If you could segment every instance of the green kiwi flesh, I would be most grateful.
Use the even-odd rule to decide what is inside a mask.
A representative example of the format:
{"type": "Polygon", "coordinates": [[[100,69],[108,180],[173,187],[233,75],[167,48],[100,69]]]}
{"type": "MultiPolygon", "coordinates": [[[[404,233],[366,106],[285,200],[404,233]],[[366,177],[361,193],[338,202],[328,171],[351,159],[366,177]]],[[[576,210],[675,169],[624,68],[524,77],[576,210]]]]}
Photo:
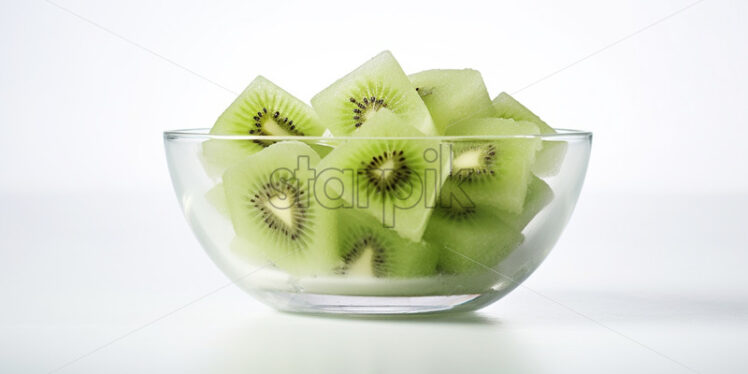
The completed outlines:
{"type": "Polygon", "coordinates": [[[541,179],[533,175],[530,180],[523,207],[520,213],[515,213],[503,211],[497,211],[497,217],[508,226],[518,231],[522,231],[533,219],[536,215],[552,201],[554,195],[552,190],[548,184],[541,179]]]}
{"type": "Polygon", "coordinates": [[[449,157],[438,157],[440,142],[430,138],[406,139],[410,137],[424,137],[421,133],[397,115],[383,108],[368,120],[367,127],[360,129],[359,136],[394,137],[385,139],[377,138],[353,141],[339,145],[323,159],[318,168],[317,187],[319,196],[333,196],[343,201],[344,205],[370,214],[386,227],[392,228],[402,236],[415,242],[420,240],[431,210],[435,203],[438,187],[442,185],[448,173],[441,171],[448,167],[449,157]],[[336,183],[328,183],[327,179],[337,179],[336,183]]]}
{"type": "MultiPolygon", "coordinates": [[[[554,134],[557,132],[539,117],[510,95],[502,91],[493,101],[493,105],[496,115],[500,118],[510,118],[519,121],[531,121],[537,125],[541,134],[554,134]]],[[[536,156],[536,160],[533,166],[533,172],[539,176],[552,176],[558,174],[562,165],[567,149],[567,143],[560,140],[547,140],[542,142],[542,148],[536,156]]]]}
{"type": "MultiPolygon", "coordinates": [[[[441,199],[460,197],[464,200],[469,199],[472,203],[489,205],[511,213],[521,213],[531,174],[530,170],[534,162],[536,150],[540,147],[540,140],[534,137],[514,138],[460,141],[452,143],[452,161],[451,174],[442,188],[441,199]]],[[[537,126],[527,121],[515,121],[510,119],[487,118],[467,120],[452,125],[446,129],[446,135],[532,135],[538,133],[537,126]]]]}
{"type": "Polygon", "coordinates": [[[438,267],[443,272],[449,274],[469,274],[490,271],[522,243],[523,237],[518,231],[504,224],[495,214],[496,209],[482,205],[474,206],[450,205],[452,206],[440,206],[433,212],[424,235],[424,240],[441,248],[438,267]]]}
{"type": "Polygon", "coordinates": [[[230,213],[226,199],[224,188],[222,183],[218,183],[212,188],[206,192],[205,197],[208,202],[215,208],[218,213],[225,217],[230,217],[230,213]]]}
{"type": "Polygon", "coordinates": [[[317,200],[310,196],[309,185],[312,172],[302,166],[296,173],[297,165],[307,163],[312,169],[319,161],[319,156],[308,146],[300,142],[286,141],[271,145],[259,152],[249,156],[230,167],[223,175],[223,185],[234,229],[237,235],[255,243],[254,247],[263,251],[262,255],[278,267],[292,274],[329,274],[337,264],[337,255],[334,250],[336,238],[330,228],[336,225],[334,213],[320,206],[317,200]]]}
{"type": "Polygon", "coordinates": [[[485,117],[492,117],[494,111],[491,100],[481,75],[478,71],[470,69],[434,69],[420,72],[409,76],[410,80],[429,110],[437,130],[442,135],[448,125],[465,119],[485,117]]]}
{"type": "MultiPolygon", "coordinates": [[[[209,134],[220,135],[275,136],[321,136],[325,129],[313,109],[304,103],[262,76],[257,76],[230,105],[217,120],[209,134]]],[[[274,143],[274,141],[259,138],[242,140],[211,139],[203,143],[203,155],[208,167],[222,171],[233,163],[259,151],[274,143]]]]}
{"type": "Polygon", "coordinates": [[[386,51],[376,56],[319,93],[312,98],[310,102],[334,136],[357,135],[358,130],[366,127],[369,119],[373,113],[385,108],[403,118],[405,122],[426,135],[438,135],[427,108],[415,90],[407,76],[390,52],[386,51]]]}
{"type": "Polygon", "coordinates": [[[435,275],[438,258],[438,250],[422,242],[414,242],[401,237],[396,231],[383,227],[381,223],[368,214],[350,209],[339,209],[338,214],[338,247],[342,263],[337,270],[339,274],[351,277],[410,278],[435,275]]]}

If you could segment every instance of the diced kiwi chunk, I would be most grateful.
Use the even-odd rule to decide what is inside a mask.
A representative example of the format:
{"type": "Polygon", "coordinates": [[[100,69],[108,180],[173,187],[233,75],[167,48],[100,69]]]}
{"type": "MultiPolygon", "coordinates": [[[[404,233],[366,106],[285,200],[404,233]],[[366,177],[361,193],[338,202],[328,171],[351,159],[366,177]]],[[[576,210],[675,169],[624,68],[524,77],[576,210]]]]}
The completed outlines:
{"type": "Polygon", "coordinates": [[[438,188],[447,176],[442,170],[448,167],[449,157],[439,157],[440,144],[437,140],[428,138],[412,139],[412,137],[423,137],[422,133],[411,126],[401,117],[385,109],[381,109],[368,120],[367,126],[358,133],[363,137],[387,137],[352,141],[339,145],[323,159],[317,170],[317,195],[331,197],[332,205],[349,207],[366,212],[376,218],[380,224],[395,230],[402,236],[416,242],[420,240],[431,210],[435,203],[438,188]]]}
{"type": "Polygon", "coordinates": [[[262,255],[278,267],[292,274],[330,274],[337,265],[338,257],[335,248],[336,240],[333,228],[336,224],[334,212],[322,208],[310,194],[314,167],[319,161],[318,154],[308,146],[299,142],[287,141],[274,144],[234,164],[223,174],[223,184],[232,221],[236,234],[252,242],[262,255]]]}
{"type": "Polygon", "coordinates": [[[444,273],[453,274],[466,274],[490,271],[513,251],[523,241],[523,236],[516,230],[506,225],[494,215],[495,209],[485,206],[470,206],[452,205],[438,207],[433,213],[429,221],[427,229],[424,235],[424,240],[441,248],[438,269],[444,273]]]}
{"type": "Polygon", "coordinates": [[[371,115],[384,107],[404,119],[404,121],[426,135],[437,135],[436,129],[425,105],[398,63],[389,51],[384,51],[337,81],[313,97],[311,101],[312,105],[332,134],[338,136],[357,135],[357,130],[366,127],[371,115]]]}
{"type": "MultiPolygon", "coordinates": [[[[520,137],[509,137],[501,139],[457,141],[452,144],[453,151],[451,172],[442,189],[440,200],[451,199],[467,200],[472,203],[489,205],[511,213],[520,213],[524,203],[536,151],[539,147],[540,140],[531,136],[526,138],[520,137]]],[[[482,135],[486,136],[507,135],[530,135],[539,133],[537,127],[533,122],[494,118],[466,120],[452,125],[446,129],[446,135],[482,135]]]]}
{"type": "MultiPolygon", "coordinates": [[[[501,118],[509,118],[521,121],[531,121],[537,125],[541,134],[554,134],[557,132],[539,117],[528,109],[522,104],[507,93],[501,92],[493,101],[493,105],[496,115],[501,118]]],[[[550,176],[558,174],[564,159],[568,145],[565,141],[557,140],[552,141],[548,140],[542,142],[542,148],[536,156],[536,160],[533,166],[533,172],[539,176],[550,176]]]]}
{"type": "Polygon", "coordinates": [[[497,217],[506,224],[517,231],[522,231],[542,209],[552,201],[554,195],[550,186],[541,179],[533,175],[530,180],[523,207],[520,213],[515,213],[503,211],[497,211],[497,217]]]}
{"type": "MultiPolygon", "coordinates": [[[[312,108],[268,80],[261,76],[257,76],[220,116],[210,131],[214,135],[289,136],[320,136],[325,130],[316,114],[312,108]]],[[[270,140],[254,139],[240,140],[212,139],[203,143],[203,154],[206,165],[212,175],[214,169],[220,172],[235,162],[262,150],[275,142],[270,140]]]]}
{"type": "Polygon", "coordinates": [[[342,264],[338,269],[338,273],[352,277],[403,278],[408,278],[428,276],[435,274],[439,253],[435,248],[423,242],[414,242],[400,236],[396,231],[386,228],[376,219],[368,214],[351,209],[339,209],[338,214],[338,243],[342,264]]]}
{"type": "Polygon", "coordinates": [[[413,85],[426,105],[430,113],[438,132],[443,134],[448,125],[465,119],[485,117],[492,117],[494,111],[491,100],[480,72],[470,69],[434,69],[420,72],[409,76],[413,85]]]}
{"type": "Polygon", "coordinates": [[[206,192],[205,197],[208,202],[215,208],[217,212],[226,217],[230,217],[230,213],[226,199],[224,188],[222,183],[218,183],[212,188],[206,192]]]}
{"type": "Polygon", "coordinates": [[[555,130],[513,97],[505,92],[501,92],[492,102],[496,115],[500,118],[508,118],[520,121],[531,121],[537,125],[541,134],[546,134],[555,133],[555,130]]]}

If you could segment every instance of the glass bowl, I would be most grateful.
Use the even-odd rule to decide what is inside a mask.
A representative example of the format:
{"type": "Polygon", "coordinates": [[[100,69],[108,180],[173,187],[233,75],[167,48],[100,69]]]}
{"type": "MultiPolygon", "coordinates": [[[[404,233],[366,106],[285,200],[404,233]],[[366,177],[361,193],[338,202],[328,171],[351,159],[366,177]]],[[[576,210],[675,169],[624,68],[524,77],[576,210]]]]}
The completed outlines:
{"type": "Polygon", "coordinates": [[[592,133],[558,129],[556,134],[534,135],[389,138],[210,135],[208,129],[165,131],[164,138],[168,165],[175,191],[189,225],[211,259],[232,281],[251,295],[276,309],[295,312],[355,314],[400,314],[474,310],[494,302],[516,288],[535,271],[554,246],[571,215],[583,185],[590,152],[592,133]],[[397,157],[418,158],[423,167],[400,170],[400,166],[374,158],[347,174],[351,156],[371,149],[388,150],[397,157]],[[488,170],[461,168],[464,163],[477,162],[491,156],[494,170],[504,174],[499,183],[487,182],[482,178],[488,170]],[[264,173],[274,181],[272,190],[258,190],[265,186],[248,180],[264,173]],[[240,150],[250,144],[273,145],[247,158],[240,150]],[[393,184],[393,174],[408,176],[407,189],[393,184]],[[537,151],[514,153],[510,152],[536,146],[537,151]],[[534,153],[530,161],[518,155],[534,153]],[[292,189],[274,187],[278,182],[292,189]],[[491,213],[474,217],[476,211],[491,213]],[[388,194],[389,189],[398,190],[398,194],[388,194]]]}

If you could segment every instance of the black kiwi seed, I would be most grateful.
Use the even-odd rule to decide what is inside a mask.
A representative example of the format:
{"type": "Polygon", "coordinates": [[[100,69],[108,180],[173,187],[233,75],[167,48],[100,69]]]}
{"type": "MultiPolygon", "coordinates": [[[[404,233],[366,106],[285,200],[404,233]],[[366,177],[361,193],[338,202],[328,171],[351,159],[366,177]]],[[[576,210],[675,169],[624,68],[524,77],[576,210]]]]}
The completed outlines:
{"type": "Polygon", "coordinates": [[[383,266],[387,260],[384,248],[376,237],[370,234],[367,234],[355,241],[347,252],[343,257],[343,267],[337,270],[342,274],[346,274],[350,266],[357,261],[368,247],[374,251],[373,258],[373,274],[377,277],[381,277],[386,276],[386,272],[383,266]]]}
{"type": "Polygon", "coordinates": [[[349,101],[356,106],[352,109],[353,113],[353,118],[355,128],[362,126],[363,122],[362,120],[366,118],[365,114],[370,111],[375,112],[382,108],[386,108],[387,106],[385,99],[381,97],[373,96],[368,97],[363,97],[360,101],[350,96],[349,101]]]}
{"type": "Polygon", "coordinates": [[[432,94],[433,90],[433,88],[420,87],[416,87],[415,89],[417,93],[418,93],[420,97],[424,97],[429,95],[432,94]]]}
{"type": "Polygon", "coordinates": [[[468,219],[474,215],[476,211],[474,206],[470,206],[464,207],[458,204],[454,204],[450,206],[440,206],[435,212],[435,214],[440,214],[449,218],[453,220],[460,221],[468,219]]]}
{"type": "MultiPolygon", "coordinates": [[[[256,116],[253,116],[254,123],[254,127],[249,130],[249,135],[266,136],[279,135],[277,134],[273,134],[267,131],[263,126],[264,122],[271,119],[265,116],[268,112],[268,108],[262,108],[262,111],[258,111],[256,116]]],[[[287,116],[281,116],[280,111],[274,111],[272,118],[278,125],[292,135],[297,136],[303,136],[304,134],[300,131],[299,131],[297,126],[293,124],[293,120],[289,120],[287,116]]],[[[266,147],[275,143],[274,141],[254,139],[253,142],[262,146],[266,147]]]]}
{"type": "Polygon", "coordinates": [[[361,162],[361,169],[358,170],[358,174],[365,176],[370,184],[378,191],[389,191],[397,189],[408,181],[411,171],[407,164],[406,159],[402,150],[386,151],[379,155],[372,156],[370,162],[361,162]],[[391,159],[393,163],[393,167],[385,171],[380,168],[391,159]]]}
{"type": "Polygon", "coordinates": [[[295,186],[284,180],[267,184],[262,187],[262,191],[257,192],[249,200],[250,206],[258,211],[261,219],[265,222],[270,229],[276,229],[281,233],[292,240],[299,240],[305,226],[307,207],[304,202],[300,197],[303,191],[299,191],[295,186]],[[282,196],[293,199],[293,203],[289,205],[289,209],[293,209],[292,216],[292,223],[290,226],[285,222],[277,217],[272,210],[267,205],[271,199],[278,196],[282,196]]]}
{"type": "Polygon", "coordinates": [[[496,161],[496,148],[494,144],[490,144],[486,145],[480,145],[474,146],[464,149],[461,153],[478,150],[482,155],[483,164],[475,168],[461,169],[451,172],[450,177],[462,181],[473,181],[486,176],[487,175],[494,176],[495,172],[492,167],[496,161]]]}

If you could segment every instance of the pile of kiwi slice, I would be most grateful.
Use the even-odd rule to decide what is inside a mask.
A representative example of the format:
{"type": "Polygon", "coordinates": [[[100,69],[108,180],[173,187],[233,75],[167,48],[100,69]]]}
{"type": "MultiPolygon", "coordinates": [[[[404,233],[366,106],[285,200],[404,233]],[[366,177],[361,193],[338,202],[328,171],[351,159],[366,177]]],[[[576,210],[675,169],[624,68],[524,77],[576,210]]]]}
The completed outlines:
{"type": "Polygon", "coordinates": [[[542,178],[557,173],[565,155],[565,142],[545,142],[533,137],[495,137],[499,135],[527,135],[553,133],[553,129],[505,92],[491,100],[480,72],[473,70],[430,70],[407,76],[390,52],[384,51],[312,97],[310,106],[264,78],[258,76],[218,118],[210,134],[248,136],[242,139],[215,138],[202,144],[202,155],[206,171],[217,183],[206,196],[232,223],[238,241],[247,244],[231,248],[265,260],[291,275],[383,279],[417,278],[485,273],[496,267],[521,247],[524,229],[553,198],[553,191],[542,178]]]}

